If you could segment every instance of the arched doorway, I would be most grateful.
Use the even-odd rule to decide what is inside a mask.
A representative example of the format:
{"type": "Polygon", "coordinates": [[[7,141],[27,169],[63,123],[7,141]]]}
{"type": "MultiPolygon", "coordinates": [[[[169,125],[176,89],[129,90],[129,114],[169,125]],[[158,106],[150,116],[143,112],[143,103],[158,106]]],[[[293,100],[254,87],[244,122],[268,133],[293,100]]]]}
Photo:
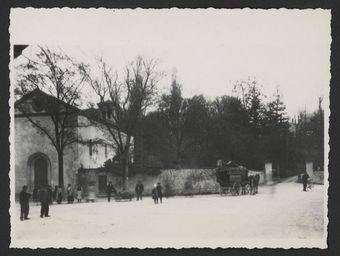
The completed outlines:
{"type": "Polygon", "coordinates": [[[35,186],[38,189],[47,185],[51,185],[51,164],[48,156],[43,153],[38,152],[31,155],[28,160],[28,166],[27,173],[29,189],[30,190],[32,191],[35,186]]]}
{"type": "Polygon", "coordinates": [[[42,157],[38,157],[34,162],[34,178],[35,176],[34,182],[34,186],[38,189],[44,187],[48,185],[48,165],[47,160],[42,157]]]}

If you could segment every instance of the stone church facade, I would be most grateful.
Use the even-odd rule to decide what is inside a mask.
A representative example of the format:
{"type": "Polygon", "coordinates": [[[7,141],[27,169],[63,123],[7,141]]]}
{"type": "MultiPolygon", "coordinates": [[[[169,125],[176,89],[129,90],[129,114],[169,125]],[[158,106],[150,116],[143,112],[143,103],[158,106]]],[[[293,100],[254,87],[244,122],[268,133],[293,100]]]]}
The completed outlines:
{"type": "MultiPolygon", "coordinates": [[[[40,187],[48,185],[54,186],[58,185],[58,159],[57,152],[48,137],[44,134],[26,117],[27,113],[31,119],[45,127],[53,130],[53,124],[50,116],[40,108],[36,106],[35,99],[42,96],[51,97],[38,89],[22,97],[20,104],[25,104],[25,115],[17,108],[18,100],[15,104],[14,113],[14,145],[15,149],[12,153],[15,160],[14,174],[15,176],[15,193],[18,194],[23,186],[27,185],[30,192],[35,187],[40,187]]],[[[63,162],[64,174],[64,185],[71,184],[74,188],[79,182],[79,176],[86,174],[87,177],[91,177],[92,181],[82,179],[85,183],[90,182],[94,187],[94,192],[98,193],[102,192],[107,182],[114,178],[108,173],[103,173],[99,171],[105,161],[114,157],[116,152],[114,143],[103,124],[90,119],[88,115],[83,114],[81,110],[75,118],[77,123],[75,130],[76,135],[80,138],[79,142],[74,143],[64,149],[64,158],[63,162]]]]}

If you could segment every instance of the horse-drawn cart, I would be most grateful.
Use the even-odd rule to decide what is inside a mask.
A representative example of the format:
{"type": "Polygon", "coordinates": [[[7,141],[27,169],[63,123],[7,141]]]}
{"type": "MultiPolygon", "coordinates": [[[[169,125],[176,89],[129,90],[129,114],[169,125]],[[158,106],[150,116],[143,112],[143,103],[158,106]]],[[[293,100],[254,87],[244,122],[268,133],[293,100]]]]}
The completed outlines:
{"type": "Polygon", "coordinates": [[[250,192],[250,186],[248,182],[248,169],[231,161],[227,163],[220,161],[216,170],[217,181],[220,185],[220,194],[225,195],[229,193],[232,195],[249,194],[250,192]]]}

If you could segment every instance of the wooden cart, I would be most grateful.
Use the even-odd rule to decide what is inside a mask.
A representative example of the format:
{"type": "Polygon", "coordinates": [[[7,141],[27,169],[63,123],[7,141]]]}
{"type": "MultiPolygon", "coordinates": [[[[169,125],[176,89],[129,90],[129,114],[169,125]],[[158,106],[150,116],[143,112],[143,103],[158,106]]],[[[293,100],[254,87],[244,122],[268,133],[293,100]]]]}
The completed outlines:
{"type": "Polygon", "coordinates": [[[250,194],[250,187],[248,183],[248,169],[231,161],[227,163],[221,162],[220,163],[216,170],[217,181],[220,185],[220,194],[225,195],[230,194],[234,196],[244,194],[250,194]]]}

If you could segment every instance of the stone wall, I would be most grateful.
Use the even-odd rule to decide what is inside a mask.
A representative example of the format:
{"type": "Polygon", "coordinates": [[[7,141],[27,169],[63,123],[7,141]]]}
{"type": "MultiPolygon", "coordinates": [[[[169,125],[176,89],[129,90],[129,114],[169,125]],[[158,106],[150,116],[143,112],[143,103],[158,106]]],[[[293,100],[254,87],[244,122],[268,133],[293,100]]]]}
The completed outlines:
{"type": "Polygon", "coordinates": [[[113,158],[115,154],[114,143],[111,136],[105,127],[98,123],[88,121],[87,117],[79,116],[78,119],[79,127],[77,131],[81,143],[76,144],[79,152],[77,161],[81,167],[88,169],[102,167],[105,161],[113,158]],[[90,139],[91,141],[91,148],[92,154],[90,154],[90,139]]]}
{"type": "MultiPolygon", "coordinates": [[[[144,195],[150,195],[155,183],[161,182],[165,196],[182,195],[207,194],[218,193],[220,192],[220,187],[216,180],[216,173],[215,169],[168,169],[166,170],[162,170],[160,175],[155,176],[139,174],[129,177],[128,184],[128,191],[134,193],[136,185],[139,179],[144,184],[144,195]]],[[[107,175],[107,182],[111,181],[117,191],[121,191],[123,188],[123,178],[114,176],[109,173],[102,173],[98,170],[93,170],[87,173],[86,181],[94,184],[97,196],[100,196],[98,189],[98,175],[107,175]]],[[[258,171],[250,170],[248,175],[260,174],[260,184],[264,184],[264,172],[258,171]]],[[[105,194],[101,195],[105,197],[105,194]]]]}
{"type": "Polygon", "coordinates": [[[202,194],[219,193],[219,185],[216,181],[216,173],[215,169],[182,169],[178,170],[174,169],[167,170],[163,170],[160,175],[159,178],[164,188],[164,193],[170,195],[183,195],[202,194]]]}

